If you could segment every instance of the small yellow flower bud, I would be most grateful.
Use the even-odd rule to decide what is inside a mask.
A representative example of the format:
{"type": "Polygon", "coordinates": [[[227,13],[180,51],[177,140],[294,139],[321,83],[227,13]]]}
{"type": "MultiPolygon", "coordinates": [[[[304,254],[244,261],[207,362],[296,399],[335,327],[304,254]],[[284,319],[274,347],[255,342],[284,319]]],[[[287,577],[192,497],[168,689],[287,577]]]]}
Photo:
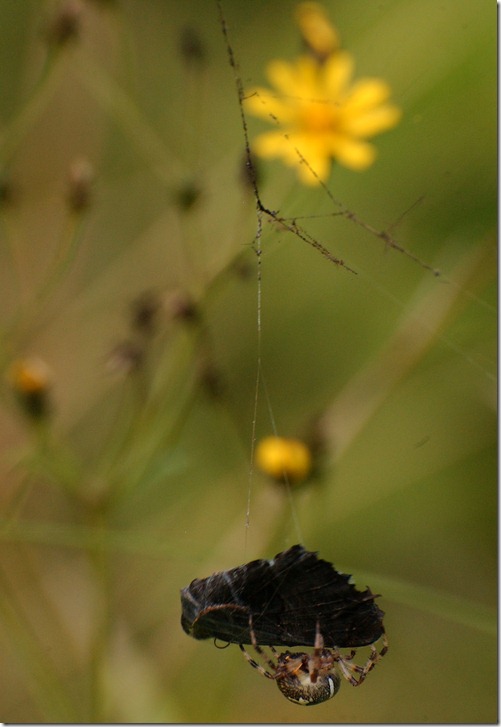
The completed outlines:
{"type": "Polygon", "coordinates": [[[270,436],[261,440],[256,447],[255,460],[258,467],[265,473],[278,481],[298,482],[307,478],[312,468],[312,458],[308,446],[298,439],[270,436]]]}
{"type": "Polygon", "coordinates": [[[9,371],[9,378],[14,389],[23,394],[39,392],[47,389],[50,381],[50,369],[40,358],[33,357],[24,359],[16,360],[12,365],[9,371]]]}
{"type": "Polygon", "coordinates": [[[47,415],[49,407],[48,397],[48,393],[51,383],[51,373],[49,367],[39,358],[34,357],[16,360],[11,366],[8,372],[8,378],[14,391],[16,394],[20,403],[27,414],[32,417],[38,419],[47,415]]]}
{"type": "Polygon", "coordinates": [[[296,7],[295,17],[302,36],[305,43],[312,53],[322,60],[338,50],[340,43],[336,30],[330,23],[326,12],[319,2],[302,2],[296,7]]]}

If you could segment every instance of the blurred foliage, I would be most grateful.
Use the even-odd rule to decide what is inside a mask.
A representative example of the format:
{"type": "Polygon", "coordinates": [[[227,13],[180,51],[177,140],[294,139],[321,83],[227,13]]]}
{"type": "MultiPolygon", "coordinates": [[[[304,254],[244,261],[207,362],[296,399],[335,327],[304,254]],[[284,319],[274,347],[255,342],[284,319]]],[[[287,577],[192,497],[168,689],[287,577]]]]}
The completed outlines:
{"type": "MultiPolygon", "coordinates": [[[[363,174],[335,167],[327,188],[353,215],[342,215],[322,188],[304,189],[280,162],[258,165],[260,192],[265,206],[297,221],[357,274],[336,266],[304,242],[265,217],[261,242],[261,327],[258,345],[254,199],[243,174],[244,140],[235,86],[215,4],[201,0],[3,0],[0,4],[2,345],[0,631],[1,719],[10,722],[494,722],[497,717],[496,592],[496,5],[490,1],[326,0],[325,6],[357,63],[357,76],[384,76],[404,114],[399,127],[377,139],[378,161],[363,174]],[[344,684],[335,699],[304,713],[247,665],[235,646],[222,651],[186,636],[180,626],[179,590],[194,578],[275,553],[299,541],[382,596],[391,651],[359,690],[344,684]],[[314,477],[290,491],[251,469],[251,454],[258,361],[260,370],[255,435],[318,436],[323,446],[314,477]],[[45,362],[51,372],[50,403],[36,419],[26,414],[8,372],[28,356],[45,362]],[[378,231],[389,231],[409,255],[386,245],[378,231]]],[[[222,3],[243,86],[263,84],[265,64],[272,58],[293,58],[301,49],[291,3],[281,0],[222,3]]],[[[249,119],[250,138],[265,125],[249,119]]]]}

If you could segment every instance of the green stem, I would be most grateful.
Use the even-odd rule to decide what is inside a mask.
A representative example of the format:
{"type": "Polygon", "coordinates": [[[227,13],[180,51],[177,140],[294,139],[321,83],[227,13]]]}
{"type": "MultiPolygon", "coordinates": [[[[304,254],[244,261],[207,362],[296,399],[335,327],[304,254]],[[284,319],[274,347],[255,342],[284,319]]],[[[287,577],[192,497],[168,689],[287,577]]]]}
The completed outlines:
{"type": "Polygon", "coordinates": [[[60,723],[69,723],[76,722],[79,716],[66,691],[63,686],[63,682],[50,658],[50,653],[42,646],[37,635],[24,614],[20,604],[2,570],[0,568],[0,614],[2,623],[14,647],[12,651],[19,659],[23,668],[29,677],[26,681],[27,690],[31,692],[39,707],[48,722],[60,723]]]}
{"type": "Polygon", "coordinates": [[[60,81],[61,74],[64,70],[64,65],[60,61],[62,57],[60,53],[49,53],[46,58],[45,64],[37,84],[28,100],[18,114],[9,123],[0,140],[0,158],[4,166],[10,162],[20,144],[24,140],[25,136],[47,106],[60,81]]]}
{"type": "MultiPolygon", "coordinates": [[[[495,609],[459,596],[443,592],[433,588],[387,576],[382,576],[378,573],[370,573],[357,571],[357,581],[362,583],[369,582],[376,585],[386,598],[403,605],[435,615],[444,619],[476,630],[495,637],[497,633],[497,617],[495,609]]],[[[347,572],[351,572],[349,568],[347,572]]]]}
{"type": "Polygon", "coordinates": [[[89,509],[87,515],[87,521],[95,536],[93,546],[88,549],[88,556],[94,575],[93,581],[96,586],[97,599],[94,605],[93,632],[90,655],[90,714],[92,723],[100,723],[109,721],[107,693],[107,675],[109,663],[112,622],[111,604],[112,600],[110,552],[105,543],[109,527],[106,512],[104,507],[99,506],[93,510],[89,509]]]}

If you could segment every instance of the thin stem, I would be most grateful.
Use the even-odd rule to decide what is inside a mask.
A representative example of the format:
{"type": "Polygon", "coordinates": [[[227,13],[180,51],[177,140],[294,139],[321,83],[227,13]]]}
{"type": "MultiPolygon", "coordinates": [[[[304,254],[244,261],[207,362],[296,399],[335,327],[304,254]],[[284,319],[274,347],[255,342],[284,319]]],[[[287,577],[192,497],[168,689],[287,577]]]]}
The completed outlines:
{"type": "Polygon", "coordinates": [[[13,651],[19,659],[25,671],[29,674],[30,678],[25,681],[27,685],[42,712],[50,722],[73,723],[79,720],[79,716],[66,691],[63,687],[63,681],[52,662],[50,655],[40,642],[37,634],[24,615],[22,607],[2,569],[0,567],[0,614],[5,630],[14,647],[13,651]]]}
{"type": "MultiPolygon", "coordinates": [[[[88,553],[95,577],[94,581],[97,587],[97,597],[95,605],[94,622],[94,634],[91,645],[90,672],[91,721],[95,723],[108,722],[106,691],[107,678],[110,650],[110,642],[112,621],[111,606],[111,586],[110,553],[100,542],[97,548],[92,548],[88,553]]],[[[91,517],[91,521],[98,532],[105,534],[108,527],[104,510],[97,510],[91,517]]]]}

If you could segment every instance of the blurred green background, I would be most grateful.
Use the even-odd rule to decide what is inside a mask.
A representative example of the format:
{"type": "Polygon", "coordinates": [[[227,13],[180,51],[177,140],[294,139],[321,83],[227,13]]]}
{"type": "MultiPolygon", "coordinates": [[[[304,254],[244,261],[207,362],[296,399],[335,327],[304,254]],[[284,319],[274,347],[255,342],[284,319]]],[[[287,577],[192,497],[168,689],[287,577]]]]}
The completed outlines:
{"type": "MultiPolygon", "coordinates": [[[[263,204],[286,217],[305,217],[303,227],[358,274],[337,267],[299,239],[264,219],[261,262],[261,349],[258,345],[254,199],[242,176],[244,142],[235,87],[215,2],[169,0],[4,0],[0,3],[1,167],[2,403],[1,416],[0,719],[7,722],[493,722],[497,721],[496,252],[496,4],[490,0],[338,0],[324,3],[361,75],[387,79],[404,117],[395,129],[375,139],[378,161],[364,174],[334,167],[328,186],[334,197],[374,230],[387,230],[413,255],[442,272],[439,277],[338,212],[322,189],[302,187],[280,162],[258,165],[263,204]],[[236,646],[221,651],[181,631],[179,590],[192,580],[258,557],[269,557],[299,541],[380,594],[391,650],[359,690],[344,683],[336,699],[304,712],[247,665],[236,646]],[[319,417],[326,450],[316,477],[289,493],[250,468],[258,357],[262,362],[255,435],[303,436],[319,417]],[[7,373],[11,363],[28,355],[42,358],[52,370],[50,413],[34,422],[15,398],[7,373]]],[[[301,49],[291,1],[221,2],[243,85],[266,84],[265,65],[272,58],[292,59],[301,49]]],[[[266,125],[249,118],[250,139],[266,125]]]]}

